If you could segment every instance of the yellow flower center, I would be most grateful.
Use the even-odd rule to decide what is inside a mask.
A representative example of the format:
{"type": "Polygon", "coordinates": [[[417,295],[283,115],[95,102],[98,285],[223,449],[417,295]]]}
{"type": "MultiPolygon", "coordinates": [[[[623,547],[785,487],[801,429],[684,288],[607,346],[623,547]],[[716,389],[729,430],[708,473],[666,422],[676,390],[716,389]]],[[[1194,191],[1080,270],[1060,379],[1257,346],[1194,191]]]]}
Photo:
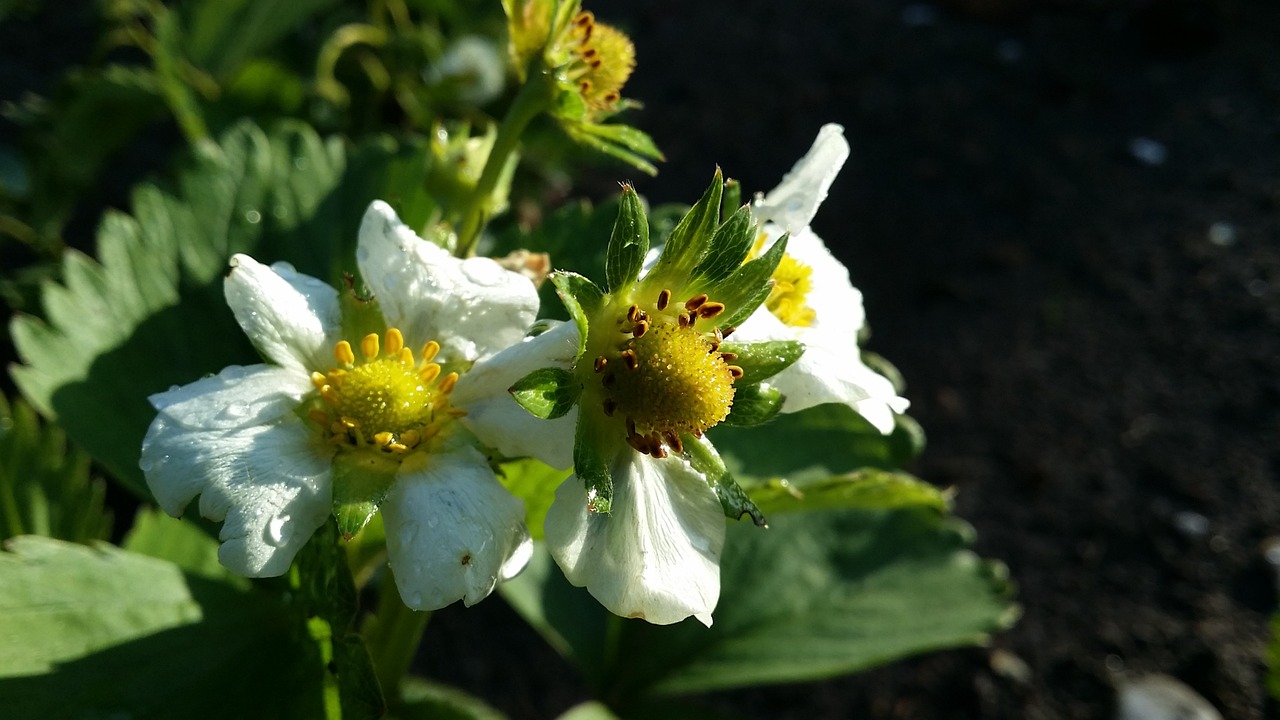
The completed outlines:
{"type": "MultiPolygon", "coordinates": [[[[811,267],[799,261],[792,255],[784,253],[772,276],[774,286],[764,304],[767,309],[788,327],[808,327],[812,325],[817,314],[808,304],[808,296],[812,288],[811,277],[813,272],[811,267]]],[[[763,252],[767,236],[761,232],[753,246],[748,258],[754,258],[763,252]]]]}
{"type": "Polygon", "coordinates": [[[581,95],[590,108],[597,111],[611,109],[621,98],[621,90],[635,67],[635,49],[633,43],[624,33],[609,25],[595,22],[593,14],[584,11],[575,18],[570,35],[578,41],[578,47],[573,50],[579,61],[573,73],[581,95]]]}
{"type": "Polygon", "coordinates": [[[310,410],[308,416],[328,433],[329,442],[344,448],[375,448],[400,457],[436,436],[451,419],[465,413],[449,406],[449,396],[458,378],[458,373],[441,374],[441,366],[432,362],[440,347],[433,341],[422,347],[419,361],[405,344],[401,332],[393,327],[385,333],[385,347],[380,349],[379,335],[369,334],[361,342],[362,361],[358,362],[351,345],[345,340],[335,344],[334,353],[338,366],[324,373],[314,372],[311,378],[323,402],[310,410]]]}
{"type": "Polygon", "coordinates": [[[625,417],[628,442],[636,451],[665,458],[667,446],[677,453],[684,452],[680,434],[700,435],[726,418],[734,398],[734,381],[742,375],[742,369],[730,364],[737,356],[719,352],[720,341],[727,332],[709,325],[725,308],[702,294],[689,299],[682,307],[669,308],[671,292],[663,289],[656,302],[645,309],[632,305],[612,323],[605,319],[600,325],[608,333],[622,332],[623,340],[609,342],[594,362],[594,371],[600,375],[605,414],[625,417]]]}

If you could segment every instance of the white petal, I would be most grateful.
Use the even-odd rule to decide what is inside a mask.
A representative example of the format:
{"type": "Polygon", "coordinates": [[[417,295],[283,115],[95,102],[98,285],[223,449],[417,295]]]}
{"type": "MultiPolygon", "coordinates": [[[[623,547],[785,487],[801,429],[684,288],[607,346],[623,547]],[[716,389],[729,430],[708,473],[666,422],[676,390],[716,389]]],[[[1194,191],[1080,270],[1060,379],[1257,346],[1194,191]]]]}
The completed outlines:
{"type": "Polygon", "coordinates": [[[815,312],[813,324],[807,328],[800,328],[802,340],[806,334],[823,333],[847,338],[849,348],[856,348],[857,337],[865,322],[865,314],[862,292],[853,286],[847,268],[833,256],[822,240],[807,227],[789,238],[786,253],[811,269],[811,289],[806,301],[815,312]]]}
{"type": "Polygon", "coordinates": [[[725,535],[725,521],[721,505],[706,480],[678,456],[657,459],[626,449],[612,464],[614,492],[611,515],[588,514],[582,482],[574,475],[559,487],[545,523],[547,545],[571,584],[584,587],[611,612],[626,617],[639,617],[656,624],[672,624],[692,615],[708,626],[720,592],[719,560],[725,535]]]}
{"type": "Polygon", "coordinates": [[[757,197],[753,214],[760,220],[771,220],[790,232],[796,232],[808,226],[826,196],[830,186],[848,158],[849,146],[843,135],[843,128],[836,124],[827,124],[821,128],[811,148],[784,177],[778,186],[763,198],[757,197]]]}
{"type": "Polygon", "coordinates": [[[223,523],[218,559],[234,573],[251,577],[278,576],[286,571],[301,548],[331,512],[329,455],[316,449],[313,436],[299,419],[287,413],[274,423],[226,430],[191,429],[162,410],[150,427],[143,444],[141,465],[151,490],[160,506],[171,515],[179,516],[196,495],[200,494],[199,514],[223,523]]]}
{"type": "Polygon", "coordinates": [[[539,304],[536,290],[529,278],[503,268],[488,258],[457,259],[440,247],[422,239],[402,223],[388,204],[376,200],[367,211],[361,225],[357,258],[364,279],[376,295],[388,324],[401,330],[412,348],[433,339],[440,343],[442,359],[475,361],[520,341],[534,321],[539,304]]]}
{"type": "Polygon", "coordinates": [[[883,433],[888,434],[894,429],[894,413],[904,413],[910,404],[906,399],[899,397],[891,382],[865,365],[858,354],[832,350],[820,345],[806,345],[806,351],[796,363],[766,381],[786,395],[782,412],[795,412],[824,403],[840,403],[849,405],[883,433]]]}
{"type": "Polygon", "coordinates": [[[519,406],[508,391],[511,386],[530,372],[545,367],[571,368],[576,355],[578,335],[574,322],[566,322],[538,336],[512,346],[477,364],[460,379],[451,397],[453,404],[468,412],[461,420],[482,442],[508,457],[534,457],[558,469],[566,469],[571,465],[577,412],[576,407],[560,418],[549,420],[537,418],[519,406]]]}
{"type": "Polygon", "coordinates": [[[524,525],[524,503],[507,492],[496,478],[483,455],[473,447],[463,446],[454,451],[425,457],[425,466],[411,470],[403,467],[382,508],[390,561],[401,597],[408,607],[420,610],[440,609],[462,598],[467,607],[487,597],[498,580],[514,576],[528,561],[532,548],[529,534],[524,525]]]}
{"type": "Polygon", "coordinates": [[[190,430],[226,430],[265,424],[293,411],[302,397],[314,389],[306,375],[298,371],[267,365],[257,365],[248,367],[231,366],[223,369],[220,373],[149,397],[150,403],[170,421],[190,430]]]}
{"type": "Polygon", "coordinates": [[[341,318],[337,290],[317,279],[297,272],[285,262],[266,267],[247,255],[237,254],[231,260],[231,271],[224,281],[224,292],[227,302],[245,333],[263,356],[286,368],[308,371],[332,367],[332,346],[338,340],[341,318]]]}

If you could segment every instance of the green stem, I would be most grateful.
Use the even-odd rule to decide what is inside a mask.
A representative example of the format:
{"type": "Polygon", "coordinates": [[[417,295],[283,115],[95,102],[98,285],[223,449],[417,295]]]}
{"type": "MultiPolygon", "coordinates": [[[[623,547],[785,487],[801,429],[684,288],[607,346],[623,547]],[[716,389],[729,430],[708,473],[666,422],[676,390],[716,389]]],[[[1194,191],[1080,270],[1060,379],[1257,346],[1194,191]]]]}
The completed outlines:
{"type": "Polygon", "coordinates": [[[384,696],[389,704],[398,703],[400,696],[400,684],[409,669],[431,615],[431,611],[415,611],[408,608],[401,600],[391,571],[388,566],[381,582],[378,613],[367,621],[363,630],[364,639],[375,669],[384,696]]]}
{"type": "Polygon", "coordinates": [[[467,204],[462,210],[463,221],[459,235],[459,243],[455,253],[459,258],[473,255],[481,232],[488,221],[493,204],[491,196],[512,154],[516,151],[525,128],[538,115],[550,107],[555,87],[553,72],[538,61],[530,64],[526,82],[521,88],[501,124],[481,175],[467,204]]]}

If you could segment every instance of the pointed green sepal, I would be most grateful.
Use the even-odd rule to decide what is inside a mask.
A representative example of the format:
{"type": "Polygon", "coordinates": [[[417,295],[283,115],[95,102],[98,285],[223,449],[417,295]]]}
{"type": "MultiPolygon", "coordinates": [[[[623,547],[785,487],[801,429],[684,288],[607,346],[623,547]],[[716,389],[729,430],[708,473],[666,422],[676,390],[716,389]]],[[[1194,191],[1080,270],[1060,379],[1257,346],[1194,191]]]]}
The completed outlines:
{"type": "Polygon", "coordinates": [[[342,536],[348,541],[367,524],[386,497],[400,467],[400,463],[390,455],[376,450],[351,452],[340,452],[335,456],[332,464],[333,472],[332,494],[333,513],[342,536]]]}
{"type": "Polygon", "coordinates": [[[745,515],[749,515],[756,526],[767,527],[767,523],[763,514],[747,494],[737,483],[710,442],[705,438],[697,438],[692,435],[682,433],[681,438],[686,457],[694,469],[704,475],[719,499],[726,517],[739,520],[745,515]]]}
{"type": "Polygon", "coordinates": [[[718,225],[723,185],[723,175],[718,167],[711,184],[702,197],[681,219],[665,242],[662,252],[650,276],[663,277],[673,273],[680,277],[692,277],[692,272],[708,253],[713,235],[718,225]]]}
{"type": "Polygon", "coordinates": [[[736,326],[752,314],[768,297],[772,289],[772,276],[784,254],[789,236],[784,234],[763,254],[745,263],[729,276],[705,288],[704,292],[726,306],[726,312],[718,319],[721,327],[736,326]]]}
{"type": "Polygon", "coordinates": [[[715,232],[708,253],[694,270],[693,277],[705,279],[713,282],[721,280],[731,275],[742,265],[748,254],[753,243],[755,226],[752,220],[749,207],[741,206],[715,232]]]}
{"type": "Polygon", "coordinates": [[[781,410],[785,397],[780,391],[765,382],[754,384],[736,384],[734,398],[731,410],[724,422],[729,425],[738,426],[753,426],[762,424],[774,418],[781,410]]]}
{"type": "Polygon", "coordinates": [[[555,271],[550,277],[557,293],[577,327],[579,336],[577,354],[574,361],[580,358],[585,350],[589,326],[589,318],[600,309],[604,293],[590,279],[575,273],[564,271],[555,271]]]}
{"type": "Polygon", "coordinates": [[[650,160],[659,161],[666,159],[649,136],[635,127],[614,123],[602,124],[585,120],[579,121],[564,119],[560,123],[567,135],[578,144],[591,148],[621,161],[651,176],[657,174],[657,168],[650,160]]]}
{"type": "Polygon", "coordinates": [[[722,215],[732,211],[741,206],[741,185],[739,181],[731,178],[727,178],[724,184],[721,209],[722,215]]]}
{"type": "Polygon", "coordinates": [[[632,186],[628,184],[623,187],[617,216],[610,239],[606,259],[606,279],[609,292],[616,292],[637,280],[649,247],[649,225],[642,202],[632,186]]]}
{"type": "Polygon", "coordinates": [[[586,491],[587,510],[592,513],[608,514],[611,510],[613,491],[613,483],[606,451],[611,446],[602,435],[602,426],[601,417],[591,417],[591,413],[580,412],[575,430],[574,463],[574,472],[582,482],[586,491]]]}
{"type": "Polygon", "coordinates": [[[543,419],[553,419],[563,416],[575,405],[582,390],[582,385],[571,372],[559,368],[547,367],[533,371],[519,380],[508,390],[519,405],[536,417],[543,419]]]}
{"type": "Polygon", "coordinates": [[[784,370],[795,362],[804,354],[805,346],[798,341],[787,340],[744,343],[725,342],[721,344],[719,352],[737,355],[731,363],[743,369],[743,377],[738,380],[738,385],[756,383],[767,379],[784,370]]]}

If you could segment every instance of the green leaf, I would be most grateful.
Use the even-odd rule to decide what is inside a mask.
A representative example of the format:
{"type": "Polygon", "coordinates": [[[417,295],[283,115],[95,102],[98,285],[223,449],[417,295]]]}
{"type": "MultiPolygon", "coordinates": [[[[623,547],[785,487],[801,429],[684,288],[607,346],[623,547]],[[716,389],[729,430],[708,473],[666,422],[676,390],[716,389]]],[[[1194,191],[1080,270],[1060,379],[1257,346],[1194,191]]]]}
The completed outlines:
{"type": "Polygon", "coordinates": [[[637,280],[649,247],[649,226],[641,200],[631,185],[627,184],[623,188],[616,221],[610,237],[606,262],[607,291],[613,293],[631,284],[637,280]]]}
{"type": "Polygon", "coordinates": [[[878,510],[911,507],[931,508],[941,513],[947,512],[950,506],[949,495],[936,487],[904,473],[897,473],[868,469],[840,476],[796,484],[785,480],[775,480],[759,486],[748,486],[747,491],[760,508],[768,513],[837,508],[854,508],[866,510],[878,510]]]}
{"type": "Polygon", "coordinates": [[[788,236],[783,234],[764,254],[746,262],[730,275],[704,288],[705,292],[712,298],[726,306],[726,312],[720,316],[719,324],[721,328],[739,325],[751,315],[768,297],[772,289],[772,275],[785,253],[788,236]]]}
{"type": "Polygon", "coordinates": [[[289,33],[298,33],[307,18],[336,4],[337,0],[199,0],[181,4],[178,11],[182,14],[182,48],[189,60],[223,80],[228,79],[233,71],[253,56],[269,49],[289,33]]]}
{"type": "Polygon", "coordinates": [[[782,408],[785,398],[781,391],[767,383],[755,383],[751,384],[737,384],[730,413],[725,420],[726,426],[749,427],[764,424],[775,418],[782,408]]]}
{"type": "Polygon", "coordinates": [[[303,124],[282,124],[269,135],[247,123],[228,131],[217,144],[202,144],[189,156],[170,191],[144,184],[133,192],[133,216],[112,212],[104,217],[98,233],[98,262],[72,251],[65,255],[62,284],[46,283],[42,295],[47,322],[22,314],[10,326],[22,365],[13,368],[14,381],[41,413],[57,419],[69,436],[140,497],[148,494],[137,464],[141,442],[154,413],[146,396],[234,365],[259,361],[223,300],[222,281],[231,254],[246,251],[267,262],[289,261],[300,271],[336,282],[353,265],[356,230],[369,201],[384,191],[385,174],[407,162],[396,146],[381,138],[347,153],[341,139],[324,140],[303,124]]]}
{"type": "Polygon", "coordinates": [[[658,170],[650,160],[664,160],[663,155],[648,135],[636,128],[620,124],[602,124],[567,120],[561,122],[561,126],[572,140],[623,162],[649,175],[656,175],[658,170]]]}
{"type": "Polygon", "coordinates": [[[926,506],[876,511],[854,509],[784,513],[773,517],[767,532],[741,523],[729,525],[721,562],[722,590],[711,629],[691,619],[668,627],[607,616],[582,588],[572,588],[539,552],[524,574],[502,586],[513,607],[585,673],[598,696],[610,698],[613,708],[625,710],[659,696],[711,691],[754,685],[808,681],[858,671],[913,654],[942,648],[985,643],[990,634],[1009,627],[1018,614],[1003,565],[979,559],[968,549],[974,539],[969,527],[926,506]]]}
{"type": "Polygon", "coordinates": [[[69,448],[64,433],[55,425],[42,425],[29,405],[18,400],[11,408],[4,396],[0,395],[0,539],[26,534],[36,534],[77,542],[106,538],[110,532],[111,516],[104,508],[105,487],[103,481],[90,479],[88,457],[76,448],[69,448]]]}
{"type": "Polygon", "coordinates": [[[499,466],[499,478],[508,491],[525,503],[525,523],[534,539],[539,540],[543,538],[544,522],[547,513],[554,499],[555,490],[571,475],[571,470],[557,470],[531,457],[505,463],[499,466]]]}
{"type": "Polygon", "coordinates": [[[603,300],[603,292],[591,280],[579,274],[565,271],[556,271],[551,274],[550,279],[556,289],[558,295],[578,329],[578,349],[575,360],[580,359],[585,349],[588,334],[589,318],[597,313],[603,300]]]}
{"type": "Polygon", "coordinates": [[[620,720],[605,704],[595,701],[587,701],[573,707],[561,714],[556,720],[620,720]]]}
{"type": "Polygon", "coordinates": [[[757,383],[773,376],[790,366],[801,357],[805,349],[802,343],[793,340],[744,343],[725,342],[720,345],[720,353],[731,353],[737,357],[729,363],[742,368],[744,375],[736,384],[757,383]]]}
{"type": "Polygon", "coordinates": [[[751,218],[749,207],[741,206],[715,232],[708,254],[693,271],[693,277],[715,282],[722,280],[738,269],[746,258],[753,244],[755,225],[751,218]]]}
{"type": "MultiPolygon", "coordinates": [[[[646,277],[658,279],[664,279],[672,275],[682,279],[692,278],[692,272],[704,258],[710,249],[711,239],[718,224],[723,182],[721,171],[717,168],[710,185],[700,200],[686,213],[667,238],[658,261],[646,277]]],[[[714,296],[718,302],[720,296],[714,296]]]]}
{"type": "Polygon", "coordinates": [[[154,509],[141,508],[135,516],[133,525],[123,541],[123,548],[128,551],[172,562],[185,574],[223,582],[233,587],[247,590],[250,585],[249,580],[234,575],[217,560],[217,544],[208,533],[191,520],[174,518],[154,509]]]}
{"type": "Polygon", "coordinates": [[[919,428],[908,418],[901,416],[894,432],[886,437],[852,409],[844,405],[826,404],[795,413],[781,414],[767,424],[754,427],[736,427],[723,424],[713,429],[710,436],[729,467],[742,482],[757,485],[771,479],[784,478],[796,483],[816,479],[820,480],[865,468],[895,469],[901,467],[918,453],[920,443],[911,428],[919,428]],[[778,452],[778,448],[786,448],[786,452],[778,452]]]}
{"type": "MultiPolygon", "coordinates": [[[[140,718],[183,718],[221,720],[230,717],[268,717],[310,719],[323,716],[320,687],[324,671],[300,614],[271,594],[186,574],[175,564],[101,544],[93,548],[25,535],[9,541],[0,561],[0,638],[0,695],[5,698],[5,714],[15,717],[99,717],[105,713],[140,718]]],[[[217,542],[205,539],[213,553],[217,542]]]]}
{"type": "Polygon", "coordinates": [[[582,385],[571,372],[559,368],[545,367],[534,371],[517,381],[509,390],[518,404],[534,416],[543,419],[553,419],[563,416],[576,404],[582,389],[582,385]]]}
{"type": "Polygon", "coordinates": [[[396,709],[395,717],[405,720],[504,720],[504,715],[483,701],[457,688],[415,677],[406,677],[402,684],[402,701],[396,709]]]}
{"type": "Polygon", "coordinates": [[[607,452],[615,446],[605,435],[604,423],[588,412],[580,411],[575,429],[574,464],[574,471],[586,490],[586,501],[589,512],[610,513],[613,494],[613,485],[607,452]]]}
{"type": "Polygon", "coordinates": [[[686,456],[693,468],[704,476],[715,492],[721,504],[726,517],[736,520],[749,515],[755,525],[762,527],[767,525],[764,515],[748,495],[741,488],[728,470],[710,442],[703,438],[697,438],[689,434],[682,434],[681,439],[684,446],[686,456]]]}
{"type": "Polygon", "coordinates": [[[333,513],[339,532],[345,540],[349,541],[367,525],[383,502],[395,481],[401,463],[380,451],[339,453],[333,459],[332,501],[333,513]]]}

